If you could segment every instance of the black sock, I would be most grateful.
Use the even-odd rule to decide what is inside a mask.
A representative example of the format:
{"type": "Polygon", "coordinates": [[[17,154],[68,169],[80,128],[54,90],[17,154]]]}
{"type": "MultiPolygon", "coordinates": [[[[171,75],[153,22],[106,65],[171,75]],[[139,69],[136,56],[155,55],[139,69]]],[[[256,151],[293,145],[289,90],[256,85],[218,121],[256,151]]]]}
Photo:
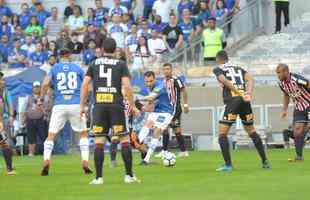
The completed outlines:
{"type": "Polygon", "coordinates": [[[12,148],[6,147],[4,148],[3,149],[3,155],[6,165],[8,171],[12,171],[13,170],[12,163],[12,157],[13,153],[11,149],[12,148]]]}
{"type": "Polygon", "coordinates": [[[230,166],[232,165],[231,160],[229,145],[229,142],[227,136],[219,136],[219,143],[221,150],[223,158],[224,158],[225,164],[230,166]]]}
{"type": "Polygon", "coordinates": [[[142,153],[141,151],[141,159],[144,160],[145,156],[146,158],[147,152],[143,151],[142,153]]]}
{"type": "Polygon", "coordinates": [[[181,133],[176,133],[176,138],[179,145],[179,147],[181,151],[182,152],[186,151],[186,149],[184,137],[181,133]]]}
{"type": "Polygon", "coordinates": [[[252,133],[250,136],[261,158],[262,162],[265,162],[267,159],[264,147],[261,139],[259,135],[255,132],[256,133],[252,133]]]}
{"type": "Polygon", "coordinates": [[[104,149],[103,144],[99,144],[101,145],[96,145],[94,155],[94,160],[96,172],[96,178],[102,178],[103,165],[104,159],[104,149]]]}
{"type": "Polygon", "coordinates": [[[163,150],[166,151],[168,150],[169,140],[169,132],[166,128],[166,130],[164,130],[163,135],[163,150]]]}
{"type": "Polygon", "coordinates": [[[130,145],[128,143],[124,143],[123,142],[121,151],[122,153],[122,157],[124,162],[126,173],[126,175],[128,175],[132,177],[133,176],[132,167],[132,151],[130,145]]]}
{"type": "Polygon", "coordinates": [[[116,160],[117,150],[118,142],[116,141],[112,141],[110,147],[110,153],[111,161],[115,161],[116,160]]]}
{"type": "Polygon", "coordinates": [[[303,152],[304,140],[304,136],[295,136],[294,143],[295,141],[295,149],[297,157],[302,158],[303,156],[303,152]]]}

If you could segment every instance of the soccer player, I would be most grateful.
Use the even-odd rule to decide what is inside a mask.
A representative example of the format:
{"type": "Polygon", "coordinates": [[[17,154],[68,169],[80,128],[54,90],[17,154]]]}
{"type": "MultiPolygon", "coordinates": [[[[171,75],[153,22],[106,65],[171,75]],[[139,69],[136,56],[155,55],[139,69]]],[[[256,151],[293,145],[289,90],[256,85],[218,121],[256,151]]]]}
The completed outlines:
{"type": "Polygon", "coordinates": [[[143,144],[145,137],[149,135],[150,129],[153,129],[154,133],[153,132],[153,137],[150,142],[147,154],[141,163],[143,165],[147,165],[150,163],[150,159],[156,148],[159,144],[159,140],[162,133],[168,127],[172,120],[175,113],[176,108],[176,104],[171,97],[171,89],[169,85],[169,82],[165,81],[156,81],[155,74],[153,71],[147,71],[144,75],[145,85],[149,88],[148,96],[139,99],[144,101],[155,102],[155,107],[154,112],[150,113],[147,120],[144,125],[141,129],[139,135],[139,141],[143,144]]]}
{"type": "Polygon", "coordinates": [[[262,161],[262,167],[266,169],[270,168],[266,155],[262,141],[260,137],[257,133],[253,124],[254,124],[253,114],[251,106],[252,95],[254,83],[252,76],[250,74],[240,67],[235,66],[228,62],[228,56],[225,51],[221,51],[217,53],[216,60],[220,66],[214,69],[213,71],[223,88],[223,98],[225,106],[225,110],[223,118],[219,123],[219,143],[225,163],[224,165],[217,169],[217,171],[223,171],[228,172],[232,171],[232,163],[230,153],[228,137],[227,136],[232,125],[236,120],[238,116],[241,118],[244,128],[247,133],[252,140],[255,146],[262,161]]]}
{"type": "Polygon", "coordinates": [[[103,176],[102,171],[104,159],[104,145],[109,135],[109,130],[112,129],[112,137],[118,137],[121,145],[121,152],[125,166],[126,174],[123,182],[127,183],[140,182],[133,173],[132,166],[132,151],[130,145],[130,141],[126,125],[122,89],[128,99],[130,105],[136,110],[133,103],[133,95],[130,80],[130,74],[127,66],[125,62],[114,57],[114,55],[116,48],[116,43],[114,39],[109,38],[104,41],[103,46],[104,55],[92,62],[87,72],[83,82],[81,96],[81,113],[84,114],[84,109],[85,99],[88,94],[88,87],[92,80],[95,103],[93,111],[93,132],[95,136],[95,148],[94,157],[96,172],[96,177],[90,184],[98,185],[99,184],[103,184],[103,176]]]}
{"type": "MultiPolygon", "coordinates": [[[[170,126],[173,130],[176,136],[181,152],[179,153],[179,157],[188,157],[189,155],[186,149],[184,138],[181,131],[181,119],[182,111],[183,109],[185,113],[189,113],[189,108],[187,99],[187,91],[185,86],[183,82],[180,78],[173,76],[173,72],[172,65],[169,63],[165,63],[163,66],[163,72],[165,81],[169,87],[166,87],[169,89],[170,93],[170,97],[174,104],[176,104],[176,111],[173,118],[171,123],[170,126]],[[182,106],[181,100],[181,96],[183,101],[183,105],[182,106]]],[[[169,137],[169,132],[167,128],[163,133],[163,151],[159,154],[155,156],[157,157],[161,157],[164,153],[168,151],[169,137]]]]}
{"type": "Polygon", "coordinates": [[[303,150],[305,134],[307,130],[307,125],[310,121],[310,83],[307,79],[302,76],[292,73],[290,73],[289,68],[286,64],[279,64],[276,70],[277,76],[280,81],[279,85],[284,94],[283,97],[283,107],[282,118],[286,118],[288,115],[288,108],[290,99],[292,99],[295,107],[293,117],[294,130],[293,128],[294,135],[294,139],[296,155],[295,159],[289,159],[290,162],[294,162],[303,161],[303,150]]]}
{"type": "Polygon", "coordinates": [[[81,153],[82,165],[85,174],[89,174],[93,172],[88,168],[89,152],[89,144],[85,116],[80,117],[80,91],[84,75],[84,73],[80,66],[70,62],[70,50],[66,49],[62,49],[60,53],[61,55],[61,62],[54,65],[49,74],[45,78],[41,90],[41,96],[44,96],[49,88],[50,87],[54,89],[54,103],[50,120],[48,137],[44,143],[44,162],[41,174],[43,176],[48,176],[49,172],[51,155],[53,150],[55,137],[60,130],[62,130],[68,120],[69,121],[73,130],[76,132],[80,133],[80,140],[79,144],[81,153]]]}

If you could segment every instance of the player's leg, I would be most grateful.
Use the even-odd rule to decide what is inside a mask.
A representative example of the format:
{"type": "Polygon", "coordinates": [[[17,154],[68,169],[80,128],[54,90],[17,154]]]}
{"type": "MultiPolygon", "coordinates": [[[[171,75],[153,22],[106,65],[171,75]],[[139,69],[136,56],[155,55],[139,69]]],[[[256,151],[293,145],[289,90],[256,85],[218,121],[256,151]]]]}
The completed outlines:
{"type": "Polygon", "coordinates": [[[130,140],[131,146],[135,149],[137,149],[141,154],[141,159],[143,160],[145,158],[147,150],[144,144],[139,142],[138,137],[135,131],[133,129],[130,133],[130,140]]]}
{"type": "Polygon", "coordinates": [[[157,158],[162,158],[164,154],[168,152],[168,148],[170,137],[169,128],[165,129],[162,133],[162,146],[163,144],[162,148],[161,152],[160,152],[156,155],[154,156],[157,158]]]}
{"type": "Polygon", "coordinates": [[[179,145],[180,151],[181,151],[178,156],[181,157],[188,157],[189,155],[186,149],[184,136],[182,135],[181,122],[181,115],[180,115],[176,117],[177,118],[173,120],[172,125],[173,126],[171,126],[174,131],[177,141],[179,145]]]}
{"type": "Polygon", "coordinates": [[[270,165],[267,158],[264,146],[261,138],[257,132],[256,131],[254,126],[249,124],[245,125],[244,123],[244,128],[246,132],[247,132],[249,136],[252,140],[255,147],[260,157],[262,162],[263,168],[267,169],[270,168],[270,165]]]}
{"type": "Polygon", "coordinates": [[[219,134],[218,141],[225,164],[218,168],[216,171],[221,171],[219,172],[225,171],[229,172],[232,171],[232,163],[231,159],[229,142],[228,135],[230,129],[233,123],[235,123],[237,116],[237,115],[233,110],[234,107],[236,107],[232,104],[228,104],[230,105],[226,105],[223,118],[219,123],[219,134]]]}
{"type": "Polygon", "coordinates": [[[304,140],[307,128],[307,124],[309,121],[309,111],[301,111],[295,110],[293,119],[294,125],[293,130],[295,147],[296,155],[295,159],[289,159],[289,161],[303,161],[303,152],[304,140]]]}
{"type": "Polygon", "coordinates": [[[92,171],[89,167],[89,144],[87,128],[87,121],[85,116],[81,117],[80,114],[80,106],[78,105],[69,105],[71,106],[67,106],[68,112],[68,119],[74,132],[79,133],[80,137],[79,145],[80,149],[81,157],[82,168],[85,174],[90,174],[93,172],[92,171]]]}
{"type": "Polygon", "coordinates": [[[117,165],[116,161],[117,151],[118,145],[120,142],[118,137],[113,137],[111,138],[110,149],[110,155],[111,163],[111,167],[116,167],[116,163],[117,165]]]}
{"type": "Polygon", "coordinates": [[[144,125],[141,129],[138,135],[139,140],[142,144],[143,143],[145,139],[150,133],[151,128],[153,127],[154,123],[151,119],[152,119],[151,117],[153,113],[151,113],[144,125]]]}
{"type": "Polygon", "coordinates": [[[6,137],[3,132],[2,134],[1,132],[0,137],[0,147],[2,150],[3,155],[6,166],[8,176],[9,175],[14,175],[16,174],[13,168],[12,160],[13,154],[13,152],[9,145],[6,141],[6,137]]]}
{"type": "Polygon", "coordinates": [[[49,174],[50,162],[52,153],[54,146],[54,141],[57,133],[64,127],[67,120],[66,116],[66,112],[63,108],[63,106],[58,105],[53,107],[49,127],[49,132],[47,138],[44,143],[43,163],[43,168],[41,172],[42,177],[43,176],[47,176],[49,174]]]}
{"type": "Polygon", "coordinates": [[[110,117],[109,113],[106,108],[100,106],[96,106],[93,110],[93,124],[94,124],[93,128],[93,132],[95,137],[95,143],[94,160],[96,175],[95,179],[90,182],[90,184],[94,184],[95,185],[99,184],[103,184],[103,173],[104,153],[104,146],[108,137],[110,128],[110,121],[109,117],[110,117]]]}

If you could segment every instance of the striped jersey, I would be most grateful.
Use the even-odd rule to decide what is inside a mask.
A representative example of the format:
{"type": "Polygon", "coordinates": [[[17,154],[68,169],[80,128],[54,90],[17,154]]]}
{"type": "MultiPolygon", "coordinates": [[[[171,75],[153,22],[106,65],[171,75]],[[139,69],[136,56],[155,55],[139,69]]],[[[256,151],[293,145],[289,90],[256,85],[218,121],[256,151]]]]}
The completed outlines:
{"type": "Polygon", "coordinates": [[[290,73],[290,75],[288,79],[280,82],[279,85],[282,91],[292,99],[294,103],[295,107],[296,110],[303,111],[309,108],[310,106],[310,89],[308,88],[309,82],[306,78],[300,75],[292,73],[290,73]]]}
{"type": "Polygon", "coordinates": [[[173,76],[173,77],[164,81],[166,86],[167,92],[169,96],[169,98],[172,104],[175,105],[176,112],[174,113],[176,114],[180,114],[178,113],[182,111],[181,102],[181,90],[186,87],[185,86],[183,82],[182,82],[180,78],[173,76]]]}

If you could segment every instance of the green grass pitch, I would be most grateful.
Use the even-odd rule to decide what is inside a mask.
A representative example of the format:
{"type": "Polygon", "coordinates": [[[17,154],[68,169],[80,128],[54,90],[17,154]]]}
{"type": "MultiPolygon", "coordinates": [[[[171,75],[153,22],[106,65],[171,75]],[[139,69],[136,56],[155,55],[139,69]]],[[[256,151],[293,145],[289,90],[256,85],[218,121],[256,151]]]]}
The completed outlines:
{"type": "MultiPolygon", "coordinates": [[[[106,153],[104,172],[106,182],[102,185],[92,186],[88,184],[94,176],[87,176],[82,174],[78,155],[53,156],[52,161],[52,166],[49,177],[39,177],[42,157],[36,157],[32,158],[24,157],[15,157],[15,164],[19,175],[10,177],[4,174],[3,161],[1,161],[0,188],[0,200],[119,200],[198,200],[202,199],[211,200],[291,200],[297,199],[302,200],[309,199],[310,191],[309,187],[310,177],[310,161],[306,161],[302,163],[288,163],[286,158],[294,156],[293,150],[288,151],[284,150],[273,150],[268,152],[272,166],[272,170],[265,170],[261,169],[260,161],[254,150],[244,150],[242,151],[234,151],[232,155],[235,169],[231,174],[215,172],[215,170],[222,162],[220,152],[190,152],[190,157],[177,159],[177,163],[175,167],[169,168],[162,166],[160,160],[156,160],[159,164],[150,166],[138,166],[138,155],[135,155],[134,168],[136,175],[142,180],[142,184],[137,184],[127,185],[123,183],[123,167],[120,160],[120,154],[118,155],[119,161],[119,167],[112,169],[109,168],[109,159],[106,153]]],[[[310,159],[310,151],[305,151],[305,158],[310,159]]]]}

